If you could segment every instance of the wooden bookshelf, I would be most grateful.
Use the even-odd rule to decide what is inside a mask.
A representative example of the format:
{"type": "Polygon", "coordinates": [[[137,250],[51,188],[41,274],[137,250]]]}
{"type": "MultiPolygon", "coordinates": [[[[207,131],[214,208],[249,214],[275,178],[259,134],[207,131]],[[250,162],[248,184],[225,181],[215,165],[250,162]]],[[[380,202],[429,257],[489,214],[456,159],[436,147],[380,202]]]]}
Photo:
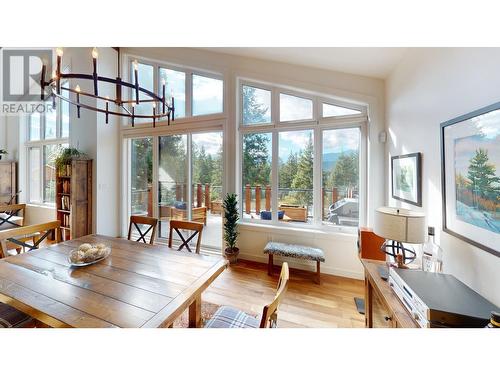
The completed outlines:
{"type": "Polygon", "coordinates": [[[56,178],[56,206],[57,218],[61,223],[62,233],[64,241],[87,235],[92,233],[92,160],[73,160],[70,165],[58,171],[56,178]]]}

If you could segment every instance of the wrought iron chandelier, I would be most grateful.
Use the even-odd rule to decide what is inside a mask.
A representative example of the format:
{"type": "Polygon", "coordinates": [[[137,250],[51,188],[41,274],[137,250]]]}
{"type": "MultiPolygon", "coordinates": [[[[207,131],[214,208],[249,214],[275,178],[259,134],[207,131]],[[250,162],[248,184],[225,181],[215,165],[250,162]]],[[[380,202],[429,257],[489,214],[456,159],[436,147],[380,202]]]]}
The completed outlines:
{"type": "Polygon", "coordinates": [[[56,62],[56,68],[50,80],[46,81],[46,65],[43,65],[40,79],[41,93],[41,100],[44,101],[46,96],[46,89],[48,88],[53,101],[54,109],[56,105],[56,97],[73,105],[77,108],[77,115],[80,119],[80,112],[81,108],[105,114],[106,124],[108,124],[109,115],[112,115],[130,118],[133,127],[135,124],[135,119],[150,119],[155,128],[157,120],[168,119],[168,126],[175,118],[174,97],[172,95],[168,103],[165,92],[166,88],[166,81],[162,78],[162,95],[161,97],[139,85],[138,72],[138,65],[137,61],[133,61],[134,71],[134,83],[124,82],[120,76],[120,52],[119,48],[115,48],[118,53],[118,77],[114,78],[110,78],[98,75],[97,68],[98,51],[96,47],[92,51],[93,74],[69,73],[62,73],[61,68],[63,53],[62,48],[57,48],[56,53],[57,57],[56,62]],[[82,91],[78,83],[74,88],[62,86],[61,81],[66,80],[71,81],[72,79],[87,80],[93,81],[93,93],[82,91]],[[103,82],[115,85],[116,91],[115,98],[104,97],[99,95],[98,82],[103,82]],[[135,110],[136,106],[143,103],[152,103],[152,111],[150,115],[144,114],[137,114],[135,110]],[[135,99],[129,100],[123,100],[123,88],[129,89],[134,93],[135,99]],[[95,106],[80,102],[80,96],[90,97],[96,99],[96,104],[95,106]],[[76,98],[76,101],[67,96],[62,95],[63,90],[73,93],[76,98]],[[109,104],[114,104],[119,110],[109,110],[109,104]],[[145,98],[140,99],[140,92],[145,98]],[[104,103],[100,107],[99,103],[104,103]]]}

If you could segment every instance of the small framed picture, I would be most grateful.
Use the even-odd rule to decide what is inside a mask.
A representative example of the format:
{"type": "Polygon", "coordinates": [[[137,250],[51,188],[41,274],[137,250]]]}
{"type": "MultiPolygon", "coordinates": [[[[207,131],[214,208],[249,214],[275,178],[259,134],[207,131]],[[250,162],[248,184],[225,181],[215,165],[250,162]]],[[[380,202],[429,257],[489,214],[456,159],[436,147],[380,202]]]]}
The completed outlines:
{"type": "Polygon", "coordinates": [[[392,183],[392,197],[399,200],[421,207],[422,205],[421,172],[421,153],[414,153],[391,157],[392,183]]]}
{"type": "Polygon", "coordinates": [[[443,202],[443,230],[448,233],[500,257],[500,102],[448,121],[441,124],[442,176],[443,202]]]}

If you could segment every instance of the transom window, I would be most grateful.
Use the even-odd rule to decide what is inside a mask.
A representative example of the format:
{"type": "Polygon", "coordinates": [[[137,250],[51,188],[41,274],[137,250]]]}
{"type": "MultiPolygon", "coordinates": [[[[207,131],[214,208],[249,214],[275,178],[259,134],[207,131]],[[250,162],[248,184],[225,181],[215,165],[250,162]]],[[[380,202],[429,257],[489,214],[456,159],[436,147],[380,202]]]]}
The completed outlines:
{"type": "Polygon", "coordinates": [[[271,123],[271,91],[254,87],[247,85],[242,85],[242,121],[243,125],[262,124],[267,124],[271,123]]]}
{"type": "Polygon", "coordinates": [[[360,110],[352,109],[340,106],[330,104],[326,103],[322,103],[322,117],[333,117],[340,116],[355,115],[359,115],[362,113],[360,110]]]}
{"type": "Polygon", "coordinates": [[[166,93],[167,97],[174,97],[175,103],[175,118],[182,118],[186,116],[186,73],[179,71],[164,68],[160,68],[159,73],[160,74],[159,95],[162,96],[162,83],[164,79],[166,86],[166,93]]]}
{"type": "Polygon", "coordinates": [[[313,118],[313,101],[309,99],[299,97],[291,95],[280,93],[280,121],[283,122],[289,121],[312,120],[313,118]]]}
{"type": "MultiPolygon", "coordinates": [[[[153,92],[157,92],[160,97],[163,95],[163,83],[165,83],[165,92],[168,103],[174,97],[175,119],[180,119],[194,116],[198,116],[218,114],[224,112],[224,82],[222,78],[215,74],[204,73],[183,68],[166,66],[162,64],[157,64],[144,61],[138,61],[138,76],[139,84],[144,87],[153,92]]],[[[152,114],[153,108],[151,103],[144,103],[134,107],[137,114],[152,114]]],[[[130,60],[131,83],[134,81],[134,68],[133,59],[130,60]]],[[[134,123],[139,123],[149,121],[146,119],[136,119],[134,123]]],[[[135,99],[135,90],[130,90],[131,99],[135,99]]]]}
{"type": "Polygon", "coordinates": [[[365,107],[348,104],[344,106],[329,103],[321,96],[306,94],[248,82],[240,82],[240,185],[240,205],[243,221],[289,225],[320,225],[358,227],[360,217],[360,169],[364,167],[362,163],[363,145],[362,135],[367,120],[365,107]],[[271,103],[280,103],[276,108],[271,103]]]}

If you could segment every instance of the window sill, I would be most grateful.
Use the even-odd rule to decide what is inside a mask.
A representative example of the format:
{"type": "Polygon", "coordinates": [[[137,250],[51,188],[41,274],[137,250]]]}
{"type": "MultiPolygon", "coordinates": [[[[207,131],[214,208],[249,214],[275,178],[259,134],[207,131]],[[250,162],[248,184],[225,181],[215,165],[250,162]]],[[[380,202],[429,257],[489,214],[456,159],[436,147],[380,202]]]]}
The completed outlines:
{"type": "Polygon", "coordinates": [[[29,207],[41,208],[46,209],[50,209],[55,210],[56,208],[54,204],[50,204],[36,203],[27,203],[26,206],[29,207]]]}
{"type": "MultiPolygon", "coordinates": [[[[178,125],[176,126],[189,125],[206,122],[213,121],[217,121],[226,120],[227,115],[224,111],[220,113],[211,114],[192,116],[184,117],[180,118],[176,118],[175,121],[171,121],[170,126],[178,125]]],[[[152,125],[152,122],[147,122],[137,123],[133,128],[130,123],[126,122],[122,124],[122,130],[128,130],[145,128],[150,129],[152,125]]],[[[169,127],[167,120],[156,121],[156,128],[169,127]]]]}
{"type": "Polygon", "coordinates": [[[273,231],[274,233],[289,234],[293,233],[298,234],[308,234],[314,236],[320,237],[343,236],[350,238],[357,237],[358,227],[331,227],[324,225],[319,226],[311,225],[307,227],[303,225],[285,224],[278,224],[258,223],[246,221],[240,221],[239,225],[249,231],[262,232],[266,232],[273,231]]]}

